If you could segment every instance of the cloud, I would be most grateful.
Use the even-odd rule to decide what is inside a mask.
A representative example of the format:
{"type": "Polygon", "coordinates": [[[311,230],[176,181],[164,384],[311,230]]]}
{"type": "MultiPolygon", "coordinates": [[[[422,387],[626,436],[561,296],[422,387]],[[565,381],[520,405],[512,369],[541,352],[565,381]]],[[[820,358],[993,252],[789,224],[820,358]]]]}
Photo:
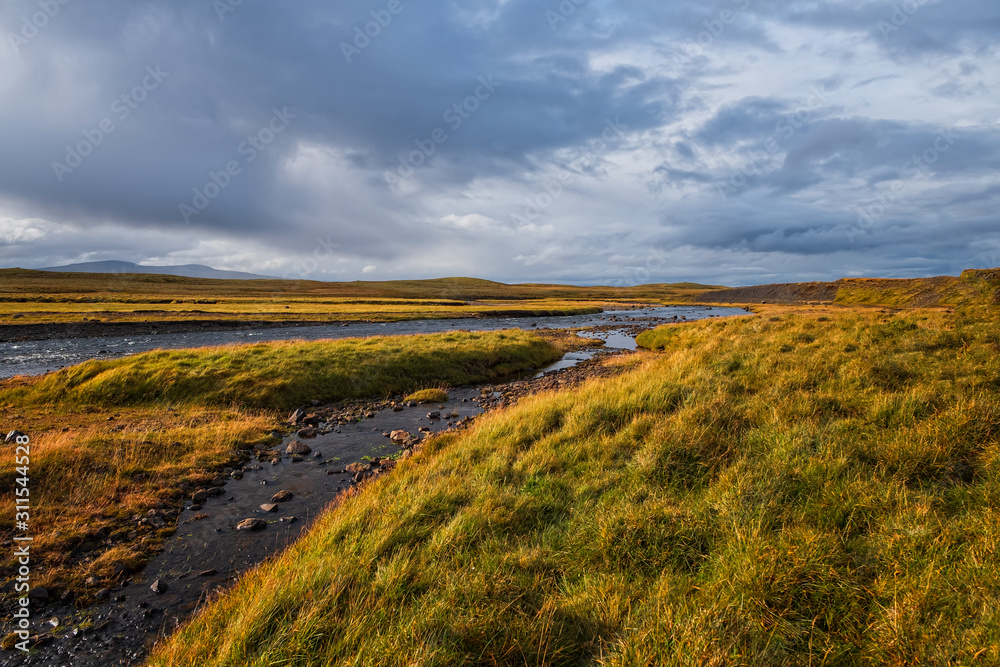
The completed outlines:
{"type": "Polygon", "coordinates": [[[959,271],[996,242],[1000,104],[990,92],[999,69],[995,37],[1000,21],[995,2],[965,0],[887,5],[879,2],[791,3],[766,0],[587,2],[561,14],[560,3],[507,0],[414,4],[386,19],[380,3],[365,6],[305,0],[291,4],[243,3],[220,15],[211,3],[190,0],[98,0],[65,4],[39,28],[29,29],[37,1],[11,0],[0,9],[0,153],[0,263],[41,266],[91,259],[177,259],[257,272],[340,280],[377,273],[398,278],[464,274],[511,281],[664,281],[694,278],[737,284],[773,279],[837,278],[849,270],[877,276],[959,271]],[[933,148],[943,132],[954,138],[946,152],[933,148]],[[912,160],[933,149],[939,154],[915,169],[912,160]],[[608,137],[609,121],[624,128],[608,137]]]}

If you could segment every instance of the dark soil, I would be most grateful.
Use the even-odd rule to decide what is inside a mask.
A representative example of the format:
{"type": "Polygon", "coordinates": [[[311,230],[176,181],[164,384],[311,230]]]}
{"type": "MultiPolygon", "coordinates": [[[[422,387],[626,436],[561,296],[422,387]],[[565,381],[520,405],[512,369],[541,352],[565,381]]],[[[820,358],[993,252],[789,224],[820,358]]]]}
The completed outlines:
{"type": "Polygon", "coordinates": [[[812,283],[775,284],[733,288],[705,293],[695,297],[696,301],[706,303],[730,303],[759,304],[763,303],[784,304],[817,302],[825,304],[832,304],[837,295],[838,287],[836,283],[828,282],[814,282],[812,283]]]}

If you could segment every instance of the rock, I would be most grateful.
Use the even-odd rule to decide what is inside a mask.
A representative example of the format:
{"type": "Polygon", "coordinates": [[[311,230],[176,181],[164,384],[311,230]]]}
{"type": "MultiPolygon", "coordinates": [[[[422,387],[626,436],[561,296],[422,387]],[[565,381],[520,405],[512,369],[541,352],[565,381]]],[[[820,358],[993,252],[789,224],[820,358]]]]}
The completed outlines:
{"type": "Polygon", "coordinates": [[[213,487],[205,490],[208,496],[213,497],[221,496],[225,494],[225,490],[220,487],[213,487]]]}
{"type": "Polygon", "coordinates": [[[95,600],[102,601],[110,597],[110,591],[107,589],[99,589],[95,594],[95,600]]]}
{"type": "Polygon", "coordinates": [[[86,578],[85,582],[84,582],[86,586],[92,587],[96,587],[101,582],[96,577],[92,576],[86,578]]]}
{"type": "Polygon", "coordinates": [[[277,512],[278,508],[278,505],[273,503],[266,503],[260,505],[260,509],[268,513],[277,512]]]}
{"type": "Polygon", "coordinates": [[[412,437],[407,431],[401,430],[395,430],[390,434],[390,438],[393,442],[398,443],[402,443],[406,441],[412,437]]]}
{"type": "Polygon", "coordinates": [[[432,420],[436,420],[441,418],[441,414],[440,411],[433,411],[427,414],[427,418],[432,420]]]}
{"type": "Polygon", "coordinates": [[[402,412],[405,408],[401,405],[394,405],[391,409],[395,412],[402,412]]]}
{"type": "Polygon", "coordinates": [[[242,479],[244,475],[242,471],[235,470],[231,473],[231,477],[235,480],[240,480],[242,479]]]}
{"type": "Polygon", "coordinates": [[[361,473],[366,472],[371,470],[371,465],[364,463],[353,463],[345,467],[345,472],[354,475],[361,473]]]}
{"type": "Polygon", "coordinates": [[[198,577],[206,577],[213,576],[217,574],[217,570],[213,569],[209,569],[203,571],[199,573],[198,577]]]}
{"type": "Polygon", "coordinates": [[[291,441],[286,449],[286,453],[292,455],[306,455],[312,452],[310,447],[298,441],[291,441]]]}
{"type": "Polygon", "coordinates": [[[42,587],[37,587],[30,589],[28,597],[35,600],[48,600],[50,596],[48,590],[42,587]]]}
{"type": "Polygon", "coordinates": [[[281,490],[274,494],[271,499],[271,503],[279,503],[286,502],[292,499],[294,496],[292,492],[285,490],[281,490]]]}
{"type": "Polygon", "coordinates": [[[313,427],[308,427],[306,428],[300,429],[297,433],[298,436],[302,438],[316,438],[318,434],[318,430],[313,427]]]}
{"type": "Polygon", "coordinates": [[[158,579],[151,584],[150,588],[155,594],[160,595],[164,594],[167,590],[167,586],[162,580],[158,579]]]}
{"type": "Polygon", "coordinates": [[[288,420],[288,423],[293,426],[298,425],[306,416],[305,410],[298,409],[292,413],[288,420]]]}
{"type": "Polygon", "coordinates": [[[291,516],[280,517],[280,521],[284,523],[293,523],[297,520],[295,516],[291,516]]]}
{"type": "Polygon", "coordinates": [[[18,437],[23,437],[26,435],[18,430],[11,430],[6,436],[4,440],[5,444],[15,444],[18,437]]]}
{"type": "Polygon", "coordinates": [[[254,518],[248,518],[239,523],[236,528],[239,531],[249,531],[253,532],[262,530],[266,528],[267,522],[263,520],[254,518]]]}
{"type": "Polygon", "coordinates": [[[368,419],[373,419],[376,417],[376,413],[372,412],[367,412],[364,416],[368,419]]]}
{"type": "Polygon", "coordinates": [[[428,433],[432,430],[429,427],[423,426],[419,428],[419,431],[423,433],[428,433]]]}

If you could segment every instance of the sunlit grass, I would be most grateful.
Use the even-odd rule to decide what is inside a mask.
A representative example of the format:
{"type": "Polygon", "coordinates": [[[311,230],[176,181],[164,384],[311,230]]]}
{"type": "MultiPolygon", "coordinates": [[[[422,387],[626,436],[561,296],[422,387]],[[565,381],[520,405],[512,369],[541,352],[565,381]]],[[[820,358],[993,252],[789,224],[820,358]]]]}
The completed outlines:
{"type": "Polygon", "coordinates": [[[429,403],[441,403],[448,400],[448,392],[443,389],[423,389],[408,395],[403,400],[409,402],[414,402],[422,404],[429,403]]]}
{"type": "Polygon", "coordinates": [[[307,342],[285,341],[176,350],[158,350],[112,360],[94,360],[50,374],[23,387],[0,390],[0,399],[31,403],[60,403],[68,405],[125,406],[156,402],[165,404],[232,405],[271,409],[291,408],[316,400],[331,402],[354,398],[380,397],[407,392],[435,383],[453,386],[488,381],[541,366],[560,358],[562,350],[533,334],[518,330],[491,332],[461,332],[425,335],[359,338],[307,342]]]}
{"type": "Polygon", "coordinates": [[[322,517],[308,535],[278,559],[246,575],[233,592],[210,605],[153,655],[153,665],[457,665],[461,664],[768,665],[994,664],[1000,662],[1000,577],[996,547],[1000,540],[1000,343],[997,319],[924,310],[897,315],[842,310],[830,315],[768,315],[667,327],[639,337],[647,348],[633,371],[568,392],[540,395],[482,419],[467,433],[436,438],[394,472],[322,517]]]}
{"type": "MultiPolygon", "coordinates": [[[[155,508],[180,504],[182,484],[204,485],[226,466],[240,461],[239,450],[272,446],[279,441],[268,434],[283,423],[289,409],[307,404],[313,399],[330,402],[363,397],[386,397],[422,387],[486,382],[548,363],[560,357],[563,350],[528,332],[514,331],[307,342],[282,342],[151,352],[111,361],[93,361],[38,378],[19,377],[0,382],[0,409],[7,429],[17,428],[31,436],[31,497],[33,585],[80,591],[84,579],[94,575],[104,582],[119,580],[142,565],[173,530],[139,527],[132,517],[155,508]]],[[[9,538],[14,528],[15,467],[11,448],[0,474],[0,540],[9,538]]],[[[0,568],[12,572],[14,551],[0,551],[0,568]]],[[[81,598],[82,602],[95,592],[92,586],[81,598]]]]}
{"type": "Polygon", "coordinates": [[[208,280],[144,274],[93,274],[44,272],[3,268],[0,272],[0,324],[20,324],[91,321],[114,322],[166,322],[199,319],[239,320],[256,318],[269,321],[302,320],[322,322],[370,320],[384,322],[412,319],[498,316],[567,315],[599,312],[601,308],[619,308],[622,304],[683,303],[713,287],[689,283],[620,287],[587,287],[533,284],[511,285],[470,278],[449,278],[429,280],[334,283],[297,280],[208,280]]]}

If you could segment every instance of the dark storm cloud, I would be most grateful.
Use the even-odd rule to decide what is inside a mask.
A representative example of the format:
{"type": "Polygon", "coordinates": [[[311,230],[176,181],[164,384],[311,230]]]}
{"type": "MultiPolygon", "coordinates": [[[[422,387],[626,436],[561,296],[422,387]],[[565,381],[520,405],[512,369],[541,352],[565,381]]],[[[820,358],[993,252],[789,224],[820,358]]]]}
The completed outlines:
{"type": "MultiPolygon", "coordinates": [[[[317,274],[389,265],[419,276],[455,270],[508,280],[632,275],[650,242],[740,256],[794,255],[836,278],[847,254],[855,265],[900,272],[907,256],[922,266],[962,267],[976,236],[991,238],[1000,138],[991,90],[1000,10],[991,2],[833,3],[728,0],[666,3],[643,0],[455,0],[431,4],[384,0],[357,3],[178,0],[13,1],[0,9],[6,51],[0,53],[0,262],[45,265],[110,253],[134,261],[171,255],[231,261],[229,268],[294,272],[318,252],[327,263],[317,274]],[[943,133],[949,147],[917,167],[911,161],[940,144],[943,133]],[[976,111],[961,126],[947,105],[976,111]],[[44,7],[57,7],[33,33],[30,24],[44,7]],[[540,213],[525,226],[523,212],[534,205],[540,213]],[[111,230],[131,230],[131,247],[111,230]],[[601,138],[609,122],[626,129],[601,138]]],[[[712,282],[746,279],[735,269],[712,282]]]]}

